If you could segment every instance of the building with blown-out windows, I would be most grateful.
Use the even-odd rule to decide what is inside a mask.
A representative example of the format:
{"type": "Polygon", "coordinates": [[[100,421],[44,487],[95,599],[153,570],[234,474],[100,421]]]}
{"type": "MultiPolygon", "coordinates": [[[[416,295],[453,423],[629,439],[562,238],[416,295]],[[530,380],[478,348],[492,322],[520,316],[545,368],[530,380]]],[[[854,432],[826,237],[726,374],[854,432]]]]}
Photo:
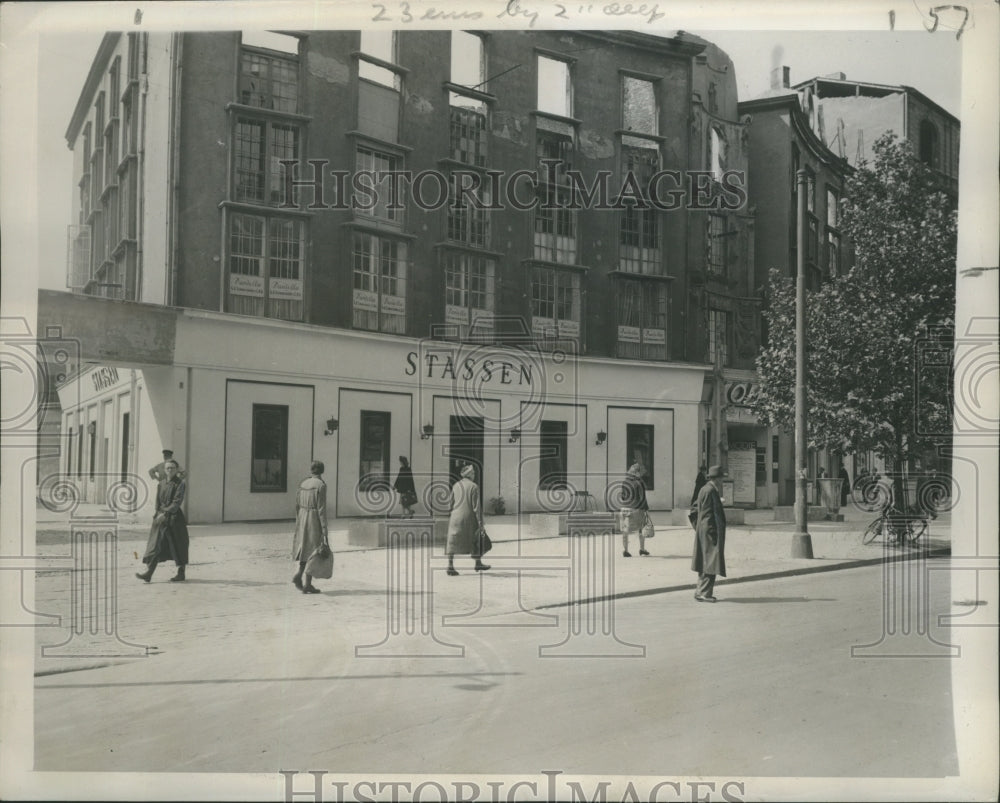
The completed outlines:
{"type": "Polygon", "coordinates": [[[82,343],[84,367],[63,386],[64,474],[97,502],[116,475],[143,476],[169,447],[188,472],[187,514],[193,523],[292,517],[295,489],[315,458],[326,464],[331,516],[382,513],[378,499],[401,454],[410,458],[420,493],[455,476],[465,461],[478,466],[486,502],[502,496],[508,512],[567,509],[576,493],[589,493],[603,510],[607,489],[635,462],[643,468],[650,507],[683,516],[699,464],[741,445],[733,503],[773,504],[771,441],[749,421],[723,438],[711,404],[717,391],[745,395],[759,341],[754,215],[744,192],[751,132],[738,113],[733,64],[721,50],[696,37],[597,31],[314,31],[258,33],[108,33],[99,47],[67,131],[78,192],[69,235],[68,293],[41,291],[38,322],[82,343]]]}

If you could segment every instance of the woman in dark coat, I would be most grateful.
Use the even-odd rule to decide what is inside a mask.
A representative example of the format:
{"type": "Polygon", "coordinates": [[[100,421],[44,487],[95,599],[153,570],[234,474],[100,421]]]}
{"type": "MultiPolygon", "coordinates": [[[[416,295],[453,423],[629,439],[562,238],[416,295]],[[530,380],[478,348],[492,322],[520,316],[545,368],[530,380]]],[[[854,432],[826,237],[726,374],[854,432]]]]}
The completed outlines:
{"type": "Polygon", "coordinates": [[[459,573],[454,568],[453,561],[455,553],[469,554],[475,559],[475,571],[489,570],[490,566],[482,563],[481,558],[479,534],[483,527],[482,514],[479,497],[479,488],[475,481],[475,468],[471,465],[466,465],[460,472],[461,476],[452,487],[452,505],[447,536],[446,553],[448,557],[448,574],[454,576],[459,573]]]}
{"type": "Polygon", "coordinates": [[[720,465],[710,467],[708,474],[708,481],[701,490],[695,505],[691,512],[692,517],[696,516],[695,523],[696,533],[692,563],[692,570],[698,573],[699,580],[695,596],[696,600],[706,602],[716,602],[713,592],[716,575],[726,576],[724,553],[726,526],[726,519],[720,493],[721,480],[724,474],[720,465]]]}
{"type": "Polygon", "coordinates": [[[311,465],[311,476],[302,481],[296,494],[296,529],[293,542],[293,559],[299,562],[299,569],[293,578],[293,584],[304,593],[321,593],[312,583],[312,576],[304,571],[307,561],[319,545],[326,542],[328,537],[328,528],[326,514],[327,498],[325,481],[321,478],[326,468],[322,461],[314,461],[311,465]]]}
{"type": "Polygon", "coordinates": [[[171,581],[185,581],[185,569],[188,562],[189,538],[185,517],[181,508],[185,497],[186,483],[178,475],[179,467],[175,460],[166,460],[163,465],[165,478],[159,482],[157,489],[156,509],[143,561],[147,566],[147,572],[135,576],[149,583],[159,561],[174,560],[178,570],[171,581]]]}
{"type": "Polygon", "coordinates": [[[399,456],[400,469],[393,487],[400,496],[400,501],[404,509],[403,518],[412,518],[414,514],[413,507],[417,501],[415,486],[411,469],[409,465],[408,460],[405,456],[399,456]]]}

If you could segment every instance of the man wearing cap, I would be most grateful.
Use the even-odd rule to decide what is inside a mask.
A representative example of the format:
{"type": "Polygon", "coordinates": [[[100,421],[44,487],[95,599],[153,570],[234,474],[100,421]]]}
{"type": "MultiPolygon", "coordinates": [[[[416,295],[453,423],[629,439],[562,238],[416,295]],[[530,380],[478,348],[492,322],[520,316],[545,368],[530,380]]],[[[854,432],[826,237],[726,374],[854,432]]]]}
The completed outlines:
{"type": "Polygon", "coordinates": [[[696,532],[692,562],[692,570],[698,573],[698,583],[695,595],[695,599],[701,602],[716,602],[713,592],[716,575],[726,576],[724,554],[726,519],[721,497],[721,486],[722,478],[725,474],[720,465],[714,465],[709,468],[706,483],[699,492],[698,497],[691,511],[690,517],[695,526],[696,532]]]}
{"type": "MultiPolygon", "coordinates": [[[[151,478],[158,483],[168,478],[164,470],[164,466],[167,461],[173,460],[173,450],[165,449],[162,451],[163,459],[160,463],[149,469],[148,473],[151,478]]],[[[186,477],[186,473],[186,472],[178,466],[176,476],[183,481],[186,477]]],[[[172,462],[177,463],[177,461],[172,462]]]]}

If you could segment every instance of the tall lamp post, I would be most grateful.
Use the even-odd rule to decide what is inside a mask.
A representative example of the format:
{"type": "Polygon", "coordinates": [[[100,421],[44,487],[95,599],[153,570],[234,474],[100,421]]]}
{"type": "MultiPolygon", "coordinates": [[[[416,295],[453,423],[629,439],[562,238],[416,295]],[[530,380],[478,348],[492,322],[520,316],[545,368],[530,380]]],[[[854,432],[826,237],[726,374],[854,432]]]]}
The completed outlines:
{"type": "Polygon", "coordinates": [[[792,543],[792,558],[813,558],[811,537],[808,531],[806,433],[806,364],[805,349],[806,327],[806,280],[805,253],[807,249],[806,234],[806,197],[808,177],[806,169],[799,169],[796,176],[797,188],[797,232],[796,339],[795,420],[795,512],[796,526],[792,543]]]}

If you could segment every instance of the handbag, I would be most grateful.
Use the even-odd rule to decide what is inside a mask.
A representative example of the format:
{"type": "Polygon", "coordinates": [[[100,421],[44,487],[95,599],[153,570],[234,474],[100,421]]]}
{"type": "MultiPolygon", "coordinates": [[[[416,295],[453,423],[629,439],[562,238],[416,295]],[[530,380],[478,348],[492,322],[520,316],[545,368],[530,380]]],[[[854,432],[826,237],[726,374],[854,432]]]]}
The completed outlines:
{"type": "Polygon", "coordinates": [[[645,519],[641,529],[641,535],[646,539],[653,538],[655,535],[655,529],[648,511],[644,511],[645,515],[645,519]]]}
{"type": "Polygon", "coordinates": [[[328,579],[332,577],[334,558],[333,554],[327,542],[320,543],[307,560],[304,572],[307,574],[320,579],[328,579]]]}
{"type": "Polygon", "coordinates": [[[479,544],[480,548],[479,552],[480,556],[484,555],[492,549],[492,542],[485,528],[484,527],[479,529],[479,544]]]}
{"type": "Polygon", "coordinates": [[[404,507],[412,507],[417,504],[418,498],[415,492],[411,491],[406,491],[401,494],[401,502],[404,507]]]}
{"type": "Polygon", "coordinates": [[[698,512],[696,507],[692,507],[689,511],[688,516],[689,521],[694,529],[697,529],[698,512]]]}

